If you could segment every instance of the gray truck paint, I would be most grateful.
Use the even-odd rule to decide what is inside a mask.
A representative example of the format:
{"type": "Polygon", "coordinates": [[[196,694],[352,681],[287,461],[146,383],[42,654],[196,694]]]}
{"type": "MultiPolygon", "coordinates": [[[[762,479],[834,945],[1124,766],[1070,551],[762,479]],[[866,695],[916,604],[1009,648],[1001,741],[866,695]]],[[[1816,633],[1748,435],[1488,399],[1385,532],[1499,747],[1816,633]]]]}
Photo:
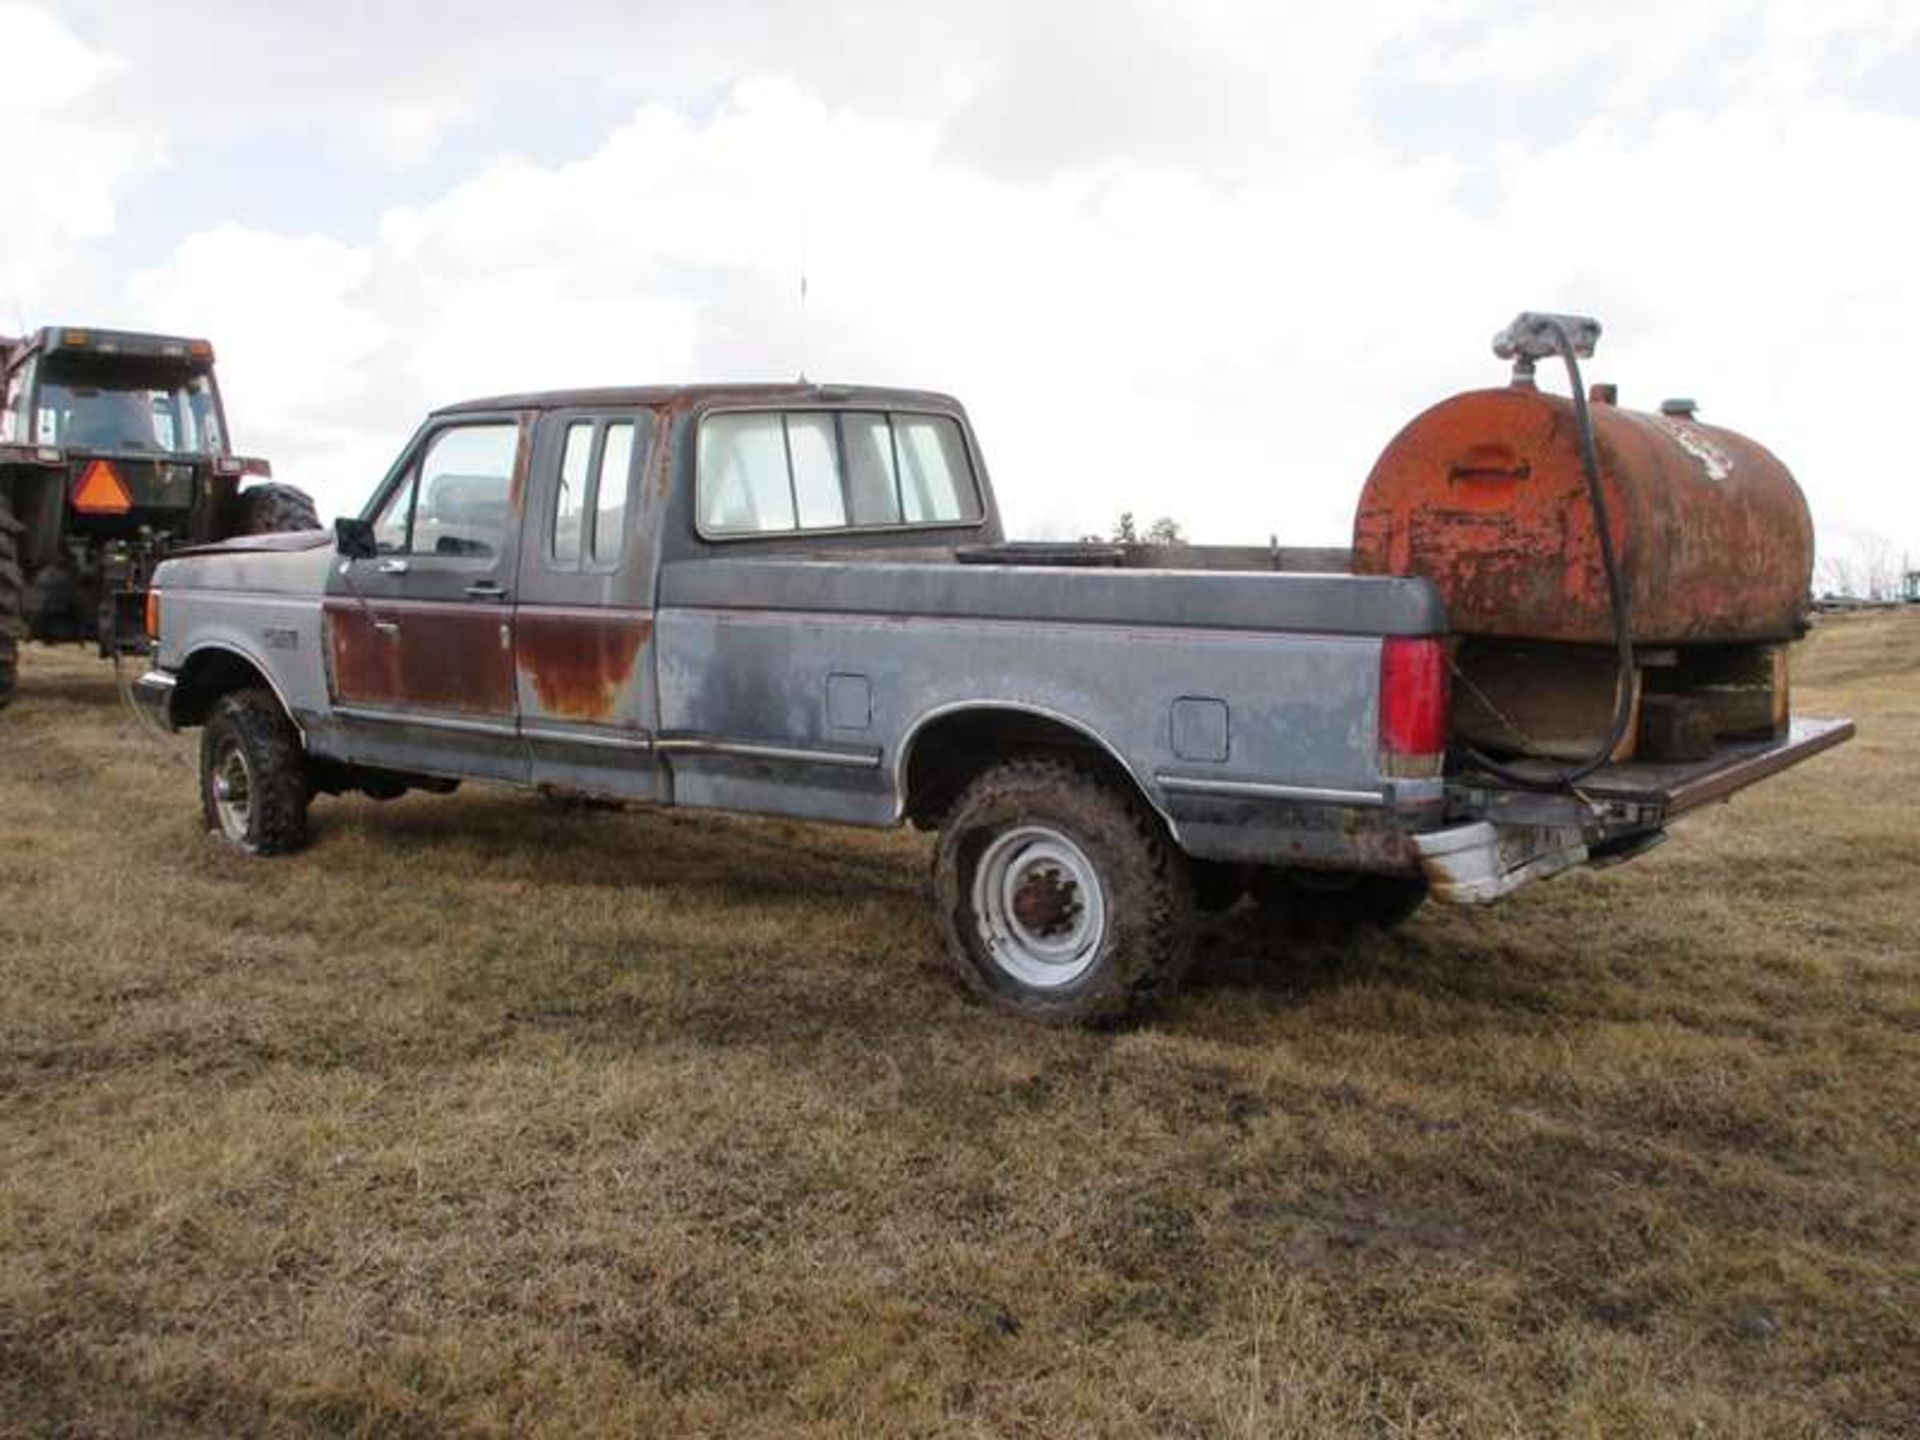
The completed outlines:
{"type": "Polygon", "coordinates": [[[1040,568],[955,563],[955,550],[1003,540],[984,464],[958,404],[927,392],[723,386],[702,391],[620,390],[476,402],[431,416],[369,505],[368,515],[437,430],[473,419],[517,419],[527,437],[515,481],[517,555],[496,568],[518,600],[495,611],[505,646],[539,617],[625,612],[653,631],[612,707],[589,722],[533,713],[523,679],[514,714],[479,714],[448,706],[343,704],[329,655],[342,607],[412,605],[405,587],[433,585],[436,604],[479,570],[420,556],[408,577],[381,577],[369,561],[346,566],[327,548],[208,546],[165,565],[158,674],[188,683],[159,689],[170,720],[189,704],[194,661],[229,652],[264,675],[321,758],[425,774],[553,784],[627,798],[873,825],[899,822],[915,752],[957,717],[990,713],[1041,717],[1083,738],[1125,768],[1183,846],[1198,857],[1401,870],[1416,864],[1405,835],[1440,824],[1441,784],[1383,775],[1376,737],[1381,637],[1443,633],[1443,606],[1424,580],[1245,571],[1040,568]],[[945,529],[709,542],[691,524],[692,446],[704,413],[758,407],[910,410],[950,415],[962,425],[981,491],[982,520],[945,529]],[[541,559],[564,424],[597,417],[638,417],[654,443],[635,456],[623,564],[588,581],[542,573],[541,559]]]}

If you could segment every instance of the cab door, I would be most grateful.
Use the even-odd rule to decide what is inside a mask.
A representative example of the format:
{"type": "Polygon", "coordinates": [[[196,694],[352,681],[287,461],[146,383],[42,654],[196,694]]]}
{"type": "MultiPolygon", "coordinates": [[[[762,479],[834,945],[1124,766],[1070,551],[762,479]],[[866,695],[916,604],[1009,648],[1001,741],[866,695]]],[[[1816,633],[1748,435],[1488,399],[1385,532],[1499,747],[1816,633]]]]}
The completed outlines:
{"type": "Polygon", "coordinates": [[[394,768],[525,781],[528,761],[517,731],[513,607],[521,499],[532,423],[515,413],[446,416],[423,431],[369,508],[379,553],[371,559],[340,563],[331,574],[325,608],[333,707],[354,761],[394,768]]]}
{"type": "Polygon", "coordinates": [[[515,635],[519,715],[534,782],[583,792],[646,800],[661,798],[662,773],[651,746],[658,707],[653,672],[654,505],[660,488],[644,481],[653,468],[654,416],[645,408],[555,410],[542,416],[534,450],[534,476],[521,541],[515,635]]]}

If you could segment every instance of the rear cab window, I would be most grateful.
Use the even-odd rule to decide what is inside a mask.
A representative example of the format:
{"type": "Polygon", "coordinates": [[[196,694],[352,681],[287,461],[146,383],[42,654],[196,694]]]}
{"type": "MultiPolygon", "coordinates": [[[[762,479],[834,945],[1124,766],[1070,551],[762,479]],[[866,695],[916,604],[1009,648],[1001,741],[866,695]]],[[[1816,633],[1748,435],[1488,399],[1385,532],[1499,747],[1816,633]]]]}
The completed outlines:
{"type": "Polygon", "coordinates": [[[815,408],[716,412],[702,418],[697,449],[696,514],[700,535],[713,540],[904,528],[948,528],[978,524],[984,516],[975,471],[962,428],[951,415],[908,411],[815,408]]]}

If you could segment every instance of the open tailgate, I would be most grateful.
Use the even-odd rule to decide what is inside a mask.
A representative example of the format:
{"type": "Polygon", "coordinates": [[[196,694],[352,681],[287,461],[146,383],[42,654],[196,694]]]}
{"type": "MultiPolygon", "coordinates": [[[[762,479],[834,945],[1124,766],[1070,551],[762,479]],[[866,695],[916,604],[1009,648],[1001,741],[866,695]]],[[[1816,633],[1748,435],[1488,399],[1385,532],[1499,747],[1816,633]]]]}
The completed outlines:
{"type": "MultiPolygon", "coordinates": [[[[1663,839],[1665,824],[1698,807],[1726,799],[1753,784],[1848,740],[1856,731],[1851,718],[1793,719],[1782,736],[1720,745],[1706,760],[1673,763],[1628,761],[1603,767],[1571,787],[1537,791],[1470,770],[1448,778],[1448,827],[1415,837],[1415,844],[1436,899],[1484,904],[1530,882],[1580,865],[1613,863],[1637,855],[1663,839]]],[[[1508,768],[1520,775],[1551,783],[1558,772],[1549,762],[1515,761],[1508,768]]]]}
{"type": "MultiPolygon", "coordinates": [[[[1705,760],[1669,763],[1631,761],[1604,767],[1577,784],[1577,791],[1593,800],[1623,802],[1659,810],[1665,818],[1671,819],[1701,805],[1720,800],[1851,738],[1856,728],[1850,718],[1792,719],[1784,735],[1768,739],[1724,744],[1705,760]]],[[[1544,781],[1552,778],[1552,767],[1536,762],[1521,762],[1509,767],[1521,773],[1534,769],[1544,781]]]]}

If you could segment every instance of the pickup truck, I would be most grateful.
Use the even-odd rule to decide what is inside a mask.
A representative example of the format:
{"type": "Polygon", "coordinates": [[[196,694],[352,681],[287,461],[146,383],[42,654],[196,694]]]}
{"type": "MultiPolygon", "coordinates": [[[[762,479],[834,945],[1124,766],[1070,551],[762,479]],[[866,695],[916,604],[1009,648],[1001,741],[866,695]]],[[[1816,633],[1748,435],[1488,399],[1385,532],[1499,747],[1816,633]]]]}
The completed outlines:
{"type": "Polygon", "coordinates": [[[1612,765],[1563,790],[1514,785],[1449,764],[1449,617],[1425,578],[1275,571],[1265,552],[1170,547],[1148,569],[1123,548],[1008,544],[964,408],[940,393],[802,384],[584,390],[483,399],[436,411],[411,439],[362,512],[328,533],[250,537],[178,553],[158,570],[148,617],[156,658],[135,693],[168,728],[203,726],[200,788],[208,828],[245,851],[268,856],[300,846],[314,794],[444,791],[473,778],[610,799],[936,831],[931,886],[935,925],[958,976],[988,1002],[1046,1021],[1107,1022],[1137,1011],[1176,985],[1192,947],[1192,911],[1253,898],[1276,913],[1349,924],[1395,924],[1425,901],[1484,902],[1541,876],[1637,854],[1678,815],[1845,738],[1847,722],[1809,722],[1689,765],[1612,765]]]}

